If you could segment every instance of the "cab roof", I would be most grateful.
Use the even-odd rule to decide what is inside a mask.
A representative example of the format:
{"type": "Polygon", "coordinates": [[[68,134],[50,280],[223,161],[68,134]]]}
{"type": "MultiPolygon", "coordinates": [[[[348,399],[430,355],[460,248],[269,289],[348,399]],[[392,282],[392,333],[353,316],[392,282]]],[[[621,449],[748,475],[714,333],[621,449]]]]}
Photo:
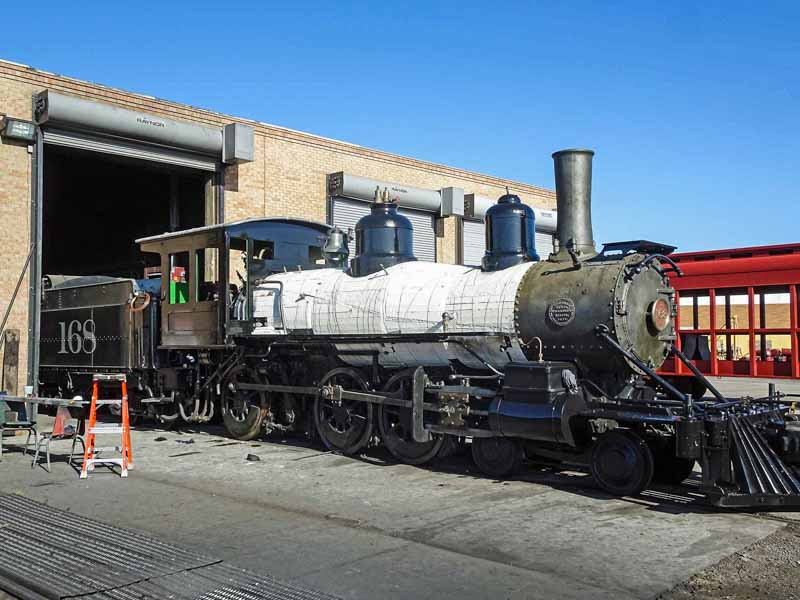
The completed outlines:
{"type": "Polygon", "coordinates": [[[258,217],[225,223],[210,225],[141,238],[134,240],[137,244],[169,240],[201,233],[223,230],[228,234],[235,236],[241,232],[262,224],[266,225],[283,224],[305,227],[327,234],[332,230],[333,226],[317,221],[286,217],[258,217]]]}

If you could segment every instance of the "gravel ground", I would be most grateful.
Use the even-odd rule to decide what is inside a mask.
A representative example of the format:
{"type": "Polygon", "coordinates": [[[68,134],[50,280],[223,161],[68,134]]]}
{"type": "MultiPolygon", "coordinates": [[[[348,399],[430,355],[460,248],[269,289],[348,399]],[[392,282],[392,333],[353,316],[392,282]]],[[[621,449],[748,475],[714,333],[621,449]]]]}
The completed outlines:
{"type": "Polygon", "coordinates": [[[659,596],[656,600],[743,600],[758,599],[783,600],[800,600],[800,524],[791,524],[748,547],[725,558],[716,564],[694,575],[687,581],[676,586],[668,592],[659,596]]]}

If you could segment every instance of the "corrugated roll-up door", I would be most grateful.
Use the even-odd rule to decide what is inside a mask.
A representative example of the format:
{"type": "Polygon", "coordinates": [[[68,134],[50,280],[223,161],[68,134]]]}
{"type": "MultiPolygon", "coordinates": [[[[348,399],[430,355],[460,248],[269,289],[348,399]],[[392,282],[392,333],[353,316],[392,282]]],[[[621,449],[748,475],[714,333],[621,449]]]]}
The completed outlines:
{"type": "Polygon", "coordinates": [[[407,217],[411,221],[413,228],[413,235],[414,255],[418,260],[432,262],[436,262],[436,239],[434,221],[434,217],[432,213],[425,211],[410,209],[400,207],[397,212],[407,217]]]}
{"type": "MultiPolygon", "coordinates": [[[[364,202],[345,198],[333,198],[333,205],[332,224],[344,231],[352,230],[354,235],[356,225],[359,220],[370,213],[369,204],[364,202]]],[[[351,248],[351,253],[355,251],[354,244],[351,248]]]]}
{"type": "Polygon", "coordinates": [[[554,236],[550,233],[535,231],[535,245],[537,253],[542,260],[546,260],[553,251],[553,240],[554,236]]]}
{"type": "Polygon", "coordinates": [[[463,264],[469,266],[480,266],[485,252],[485,225],[483,221],[463,220],[463,264]]]}
{"type": "MultiPolygon", "coordinates": [[[[469,266],[480,266],[482,258],[485,252],[485,223],[481,221],[467,220],[463,220],[463,264],[469,266]]],[[[546,260],[553,251],[553,235],[547,232],[535,231],[535,245],[537,253],[542,260],[546,260]]]]}
{"type": "Polygon", "coordinates": [[[175,165],[206,171],[217,171],[220,167],[218,160],[213,156],[190,152],[164,146],[98,134],[94,134],[48,127],[42,127],[43,143],[90,151],[127,157],[136,159],[175,165]]]}
{"type": "MultiPolygon", "coordinates": [[[[398,212],[406,217],[411,221],[413,228],[413,236],[414,254],[418,260],[436,262],[436,240],[433,214],[429,212],[399,207],[398,212]]],[[[369,203],[353,199],[337,197],[332,200],[332,224],[346,231],[351,228],[354,232],[358,220],[371,212],[369,203]]],[[[351,248],[351,253],[356,249],[351,248]]]]}

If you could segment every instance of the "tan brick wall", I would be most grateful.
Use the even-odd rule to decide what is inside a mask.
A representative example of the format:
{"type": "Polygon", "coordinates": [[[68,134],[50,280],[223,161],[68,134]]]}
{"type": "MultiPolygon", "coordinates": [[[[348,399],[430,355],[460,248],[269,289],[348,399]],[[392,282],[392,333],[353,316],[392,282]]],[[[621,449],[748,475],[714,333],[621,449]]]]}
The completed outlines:
{"type": "MultiPolygon", "coordinates": [[[[32,161],[26,144],[14,141],[0,140],[0,312],[0,318],[5,314],[15,286],[24,265],[29,249],[31,181],[32,161]]],[[[18,375],[19,393],[27,378],[28,280],[26,276],[7,323],[7,328],[19,330],[21,335],[19,352],[20,360],[18,375]]],[[[0,113],[25,119],[31,119],[31,95],[34,90],[33,86],[21,82],[0,80],[0,113]]]]}
{"type": "MultiPolygon", "coordinates": [[[[460,169],[413,159],[262,123],[251,121],[132,93],[0,61],[0,114],[31,119],[31,95],[46,89],[162,116],[216,127],[235,121],[251,124],[255,130],[255,161],[226,168],[225,215],[227,221],[256,216],[293,216],[324,221],[326,217],[326,175],[338,171],[425,188],[437,189],[447,186],[463,187],[465,192],[494,197],[501,195],[507,186],[530,205],[545,208],[555,208],[555,192],[524,183],[509,181],[460,169]]],[[[4,142],[0,149],[0,211],[2,235],[0,239],[0,310],[4,310],[26,255],[28,242],[30,202],[31,162],[26,146],[4,142]]],[[[437,240],[437,260],[450,263],[456,260],[456,221],[449,217],[444,224],[444,237],[437,240]]],[[[9,326],[20,328],[23,340],[20,356],[24,359],[27,324],[27,284],[17,301],[9,326]]],[[[25,378],[25,364],[20,364],[20,377],[25,378]]]]}

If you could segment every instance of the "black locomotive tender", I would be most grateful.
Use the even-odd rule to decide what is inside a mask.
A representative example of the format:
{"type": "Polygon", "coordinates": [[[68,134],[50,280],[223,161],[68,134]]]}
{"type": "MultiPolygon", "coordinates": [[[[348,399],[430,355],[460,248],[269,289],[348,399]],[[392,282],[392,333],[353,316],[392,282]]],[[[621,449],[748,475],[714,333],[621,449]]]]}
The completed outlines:
{"type": "MultiPolygon", "coordinates": [[[[469,440],[475,463],[487,476],[512,476],[525,455],[588,464],[599,487],[614,495],[633,495],[656,481],[680,483],[700,461],[703,491],[714,506],[800,506],[800,432],[784,396],[776,392],[762,398],[724,399],[698,371],[696,375],[713,395],[697,401],[654,372],[670,352],[695,369],[675,347],[674,292],[665,273],[680,268],[666,256],[675,248],[643,241],[608,244],[596,253],[591,228],[591,150],[565,150],[554,154],[558,213],[556,251],[542,261],[533,250],[534,213],[515,196],[506,194],[486,215],[487,247],[482,269],[414,263],[410,223],[384,195],[356,227],[356,257],[348,263],[348,235],[327,225],[298,219],[264,218],[199,228],[138,240],[143,251],[161,254],[160,279],[51,276],[43,298],[40,385],[45,395],[86,395],[93,372],[123,372],[129,377],[134,412],[167,422],[206,422],[219,413],[232,437],[248,440],[274,429],[316,434],[329,449],[355,454],[379,437],[398,460],[423,465],[457,441],[469,440]],[[384,326],[393,294],[410,288],[448,307],[472,291],[469,319],[448,308],[422,327],[384,326]],[[437,298],[428,281],[439,279],[451,281],[457,300],[437,298]],[[307,291],[313,287],[340,291],[325,298],[307,291]],[[358,298],[361,289],[370,301],[354,306],[341,298],[358,298]]],[[[401,312],[414,300],[400,299],[401,312]]]]}

